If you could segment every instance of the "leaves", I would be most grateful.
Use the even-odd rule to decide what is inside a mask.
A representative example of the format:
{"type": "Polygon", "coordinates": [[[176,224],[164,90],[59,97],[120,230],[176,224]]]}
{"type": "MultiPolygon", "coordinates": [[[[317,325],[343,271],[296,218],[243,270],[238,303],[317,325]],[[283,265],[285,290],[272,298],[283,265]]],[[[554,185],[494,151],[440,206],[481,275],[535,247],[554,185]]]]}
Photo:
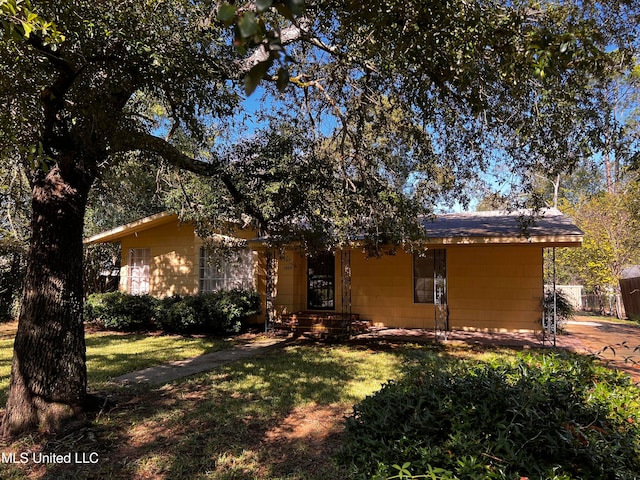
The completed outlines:
{"type": "Polygon", "coordinates": [[[614,193],[600,193],[582,201],[578,206],[566,208],[576,223],[585,233],[582,249],[560,252],[559,261],[561,267],[576,273],[585,286],[592,290],[601,291],[619,288],[618,279],[625,267],[640,262],[640,219],[637,208],[638,197],[638,187],[631,183],[625,190],[614,193]]]}
{"type": "Polygon", "coordinates": [[[258,25],[255,14],[251,11],[247,11],[242,14],[238,23],[238,27],[239,31],[243,38],[247,38],[251,37],[257,33],[258,29],[258,25]]]}
{"type": "Polygon", "coordinates": [[[227,3],[223,3],[218,10],[218,19],[226,25],[230,25],[235,18],[236,12],[236,7],[233,5],[227,3]]]}
{"type": "Polygon", "coordinates": [[[265,76],[273,61],[269,59],[258,63],[254,66],[251,69],[248,73],[244,78],[245,91],[247,95],[251,95],[255,90],[261,81],[265,76]]]}
{"type": "Polygon", "coordinates": [[[406,375],[402,380],[387,383],[379,392],[356,405],[353,414],[347,418],[344,445],[338,456],[339,463],[352,467],[352,478],[468,478],[497,479],[518,478],[535,473],[536,478],[600,478],[610,471],[632,478],[639,465],[637,438],[638,427],[632,419],[636,417],[640,398],[629,378],[617,379],[617,374],[595,366],[593,359],[562,354],[520,355],[511,360],[453,361],[444,359],[433,352],[422,351],[405,369],[406,375]]]}
{"type": "Polygon", "coordinates": [[[43,18],[39,14],[32,10],[32,6],[30,0],[2,0],[0,3],[0,22],[3,28],[5,35],[17,41],[28,40],[31,36],[34,33],[41,37],[45,45],[52,45],[54,50],[57,44],[62,44],[65,40],[65,35],[59,31],[54,23],[43,18]]]}
{"type": "Polygon", "coordinates": [[[255,1],[257,11],[260,13],[267,11],[273,4],[273,0],[256,0],[256,3],[255,1]]]}
{"type": "Polygon", "coordinates": [[[277,87],[280,92],[284,92],[289,84],[290,77],[288,69],[285,67],[281,67],[277,73],[277,78],[276,83],[277,87]]]}

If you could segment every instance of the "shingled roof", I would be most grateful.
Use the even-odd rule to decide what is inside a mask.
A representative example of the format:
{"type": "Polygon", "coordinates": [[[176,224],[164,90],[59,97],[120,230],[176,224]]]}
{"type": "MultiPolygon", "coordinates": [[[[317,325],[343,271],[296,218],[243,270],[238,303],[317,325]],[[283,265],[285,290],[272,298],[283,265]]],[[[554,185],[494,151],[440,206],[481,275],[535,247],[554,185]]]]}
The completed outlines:
{"type": "Polygon", "coordinates": [[[572,221],[569,217],[563,214],[557,208],[547,208],[535,213],[529,210],[464,212],[439,215],[433,219],[425,218],[423,224],[430,243],[456,244],[481,243],[491,244],[500,243],[544,243],[557,246],[580,245],[584,234],[572,221]]]}
{"type": "MultiPolygon", "coordinates": [[[[427,244],[457,245],[472,244],[511,244],[534,243],[543,246],[581,246],[584,233],[574,224],[570,218],[562,214],[557,208],[539,210],[535,215],[530,210],[468,212],[445,214],[422,220],[427,237],[427,244]]],[[[172,213],[162,212],[115,228],[93,236],[85,240],[85,244],[120,241],[123,237],[165,224],[178,221],[178,216],[172,213]]],[[[263,242],[267,238],[255,238],[256,243],[263,242]]]]}

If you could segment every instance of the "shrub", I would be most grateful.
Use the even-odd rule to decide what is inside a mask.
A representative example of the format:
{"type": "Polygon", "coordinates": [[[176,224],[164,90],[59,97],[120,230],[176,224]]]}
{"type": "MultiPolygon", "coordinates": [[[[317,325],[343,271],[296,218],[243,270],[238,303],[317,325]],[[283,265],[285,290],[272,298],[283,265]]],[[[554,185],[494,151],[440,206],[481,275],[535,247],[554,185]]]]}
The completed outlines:
{"type": "Polygon", "coordinates": [[[251,290],[233,289],[231,290],[218,292],[218,297],[215,301],[216,309],[218,313],[218,320],[222,329],[227,333],[238,333],[246,324],[249,318],[260,313],[260,298],[257,292],[251,290]]]}
{"type": "Polygon", "coordinates": [[[157,299],[149,295],[132,295],[119,292],[110,292],[101,294],[91,294],[86,301],[84,314],[87,321],[96,323],[104,329],[123,331],[133,331],[155,328],[154,321],[156,311],[157,299]]]}
{"type": "Polygon", "coordinates": [[[25,252],[20,244],[11,240],[7,240],[4,244],[0,244],[0,322],[10,321],[18,318],[19,314],[19,309],[22,292],[22,284],[24,277],[26,267],[25,260],[25,252]]]}
{"type": "MultiPolygon", "coordinates": [[[[556,295],[555,306],[557,322],[556,326],[558,330],[562,330],[568,320],[569,320],[575,315],[575,310],[565,293],[559,290],[556,290],[556,295]]],[[[554,298],[553,291],[546,291],[542,302],[544,318],[546,319],[553,318],[554,312],[554,298]]]]}
{"type": "Polygon", "coordinates": [[[260,312],[259,295],[254,291],[235,289],[234,290],[213,292],[181,297],[180,296],[166,297],[159,302],[157,314],[157,320],[159,327],[168,332],[183,333],[201,333],[215,335],[221,335],[239,333],[249,317],[255,315],[260,312]]]}
{"type": "Polygon", "coordinates": [[[239,333],[250,317],[259,313],[260,309],[259,295],[254,291],[237,289],[228,291],[220,291],[212,293],[202,293],[191,296],[172,296],[161,299],[156,299],[148,295],[133,295],[117,292],[90,295],[85,304],[85,319],[107,329],[126,331],[146,330],[156,328],[173,333],[200,333],[214,335],[222,335],[239,333]]]}
{"type": "Polygon", "coordinates": [[[483,479],[544,478],[634,479],[640,470],[639,421],[640,395],[627,376],[596,366],[590,358],[556,354],[543,357],[521,356],[514,364],[498,363],[494,365],[466,363],[462,368],[450,362],[429,360],[419,369],[412,369],[402,381],[386,383],[380,391],[354,407],[354,412],[347,420],[343,447],[338,456],[339,462],[351,468],[353,479],[384,479],[396,475],[404,468],[403,478],[411,478],[405,473],[437,475],[419,478],[483,479]]]}

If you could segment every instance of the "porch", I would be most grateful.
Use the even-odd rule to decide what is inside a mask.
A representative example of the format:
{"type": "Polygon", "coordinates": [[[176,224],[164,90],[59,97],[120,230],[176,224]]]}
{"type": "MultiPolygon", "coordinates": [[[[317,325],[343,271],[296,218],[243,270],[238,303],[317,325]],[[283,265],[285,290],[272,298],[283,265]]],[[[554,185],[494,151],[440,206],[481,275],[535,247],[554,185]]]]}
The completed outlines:
{"type": "Polygon", "coordinates": [[[274,322],[274,328],[278,330],[291,331],[295,337],[302,335],[320,337],[349,337],[360,334],[368,330],[370,326],[369,321],[361,321],[359,314],[335,312],[302,311],[293,313],[282,315],[281,320],[274,322]]]}

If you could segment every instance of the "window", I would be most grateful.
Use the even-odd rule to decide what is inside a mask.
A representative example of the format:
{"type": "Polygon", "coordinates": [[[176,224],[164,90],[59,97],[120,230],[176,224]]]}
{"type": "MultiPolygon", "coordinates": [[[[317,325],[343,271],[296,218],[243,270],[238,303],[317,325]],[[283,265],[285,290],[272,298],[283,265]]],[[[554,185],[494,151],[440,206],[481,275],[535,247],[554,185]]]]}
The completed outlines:
{"type": "Polygon", "coordinates": [[[314,310],[333,310],[335,307],[335,257],[332,253],[326,252],[308,258],[307,278],[308,282],[307,297],[307,308],[314,310]]]}
{"type": "Polygon", "coordinates": [[[413,258],[414,301],[414,303],[442,304],[447,302],[446,295],[446,251],[443,249],[432,249],[422,254],[414,253],[413,258]]]}
{"type": "Polygon", "coordinates": [[[127,291],[131,294],[137,295],[148,294],[149,292],[149,282],[150,272],[149,268],[150,262],[150,248],[131,248],[129,251],[128,274],[127,279],[127,291]]]}
{"type": "Polygon", "coordinates": [[[235,288],[243,288],[247,289],[254,288],[254,266],[252,253],[249,249],[236,250],[228,255],[220,256],[212,255],[205,247],[201,247],[199,258],[199,292],[211,292],[219,290],[229,290],[235,288]]]}

